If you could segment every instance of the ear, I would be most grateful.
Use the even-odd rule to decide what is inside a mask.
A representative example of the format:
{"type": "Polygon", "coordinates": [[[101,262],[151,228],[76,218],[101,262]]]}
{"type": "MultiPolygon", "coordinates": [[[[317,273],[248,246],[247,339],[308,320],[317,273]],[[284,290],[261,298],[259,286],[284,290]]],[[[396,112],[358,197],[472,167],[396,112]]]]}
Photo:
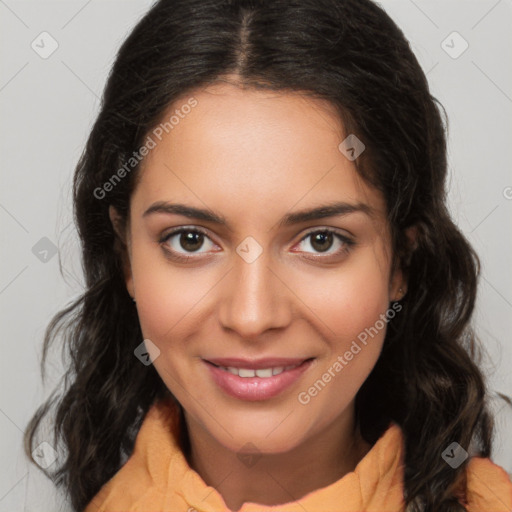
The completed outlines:
{"type": "Polygon", "coordinates": [[[135,293],[130,261],[130,240],[127,232],[126,231],[126,226],[124,226],[120,215],[113,205],[109,205],[109,215],[116,237],[114,245],[114,250],[116,251],[122,262],[123,271],[127,290],[131,297],[135,299],[135,293]]]}
{"type": "Polygon", "coordinates": [[[412,254],[416,248],[417,242],[418,227],[414,225],[406,229],[405,232],[407,243],[404,253],[399,255],[400,259],[391,279],[390,286],[390,301],[396,301],[401,300],[406,295],[408,282],[407,269],[412,254]]]}

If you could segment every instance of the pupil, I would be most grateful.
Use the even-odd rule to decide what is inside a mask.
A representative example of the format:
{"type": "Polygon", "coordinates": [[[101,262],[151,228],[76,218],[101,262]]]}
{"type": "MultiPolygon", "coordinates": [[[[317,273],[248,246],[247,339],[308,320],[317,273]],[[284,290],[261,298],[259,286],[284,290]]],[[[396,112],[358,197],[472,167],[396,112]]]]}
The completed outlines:
{"type": "Polygon", "coordinates": [[[332,243],[332,239],[333,235],[327,232],[318,233],[313,237],[312,244],[316,251],[317,250],[323,252],[329,249],[332,243]],[[327,247],[325,244],[327,241],[327,247]]]}
{"type": "Polygon", "coordinates": [[[201,233],[193,232],[182,232],[180,239],[180,244],[184,250],[196,251],[202,246],[203,238],[202,240],[203,235],[201,233]]]}

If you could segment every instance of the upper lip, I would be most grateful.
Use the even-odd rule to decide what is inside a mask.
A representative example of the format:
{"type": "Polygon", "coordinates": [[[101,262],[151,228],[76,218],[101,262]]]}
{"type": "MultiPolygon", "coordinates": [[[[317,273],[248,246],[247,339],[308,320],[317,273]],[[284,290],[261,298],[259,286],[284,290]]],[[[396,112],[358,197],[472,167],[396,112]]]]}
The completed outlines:
{"type": "Polygon", "coordinates": [[[205,359],[206,361],[218,366],[227,367],[231,367],[247,369],[261,369],[295,365],[299,365],[305,361],[313,358],[288,358],[272,357],[270,358],[266,358],[254,360],[239,358],[213,358],[205,359]]]}

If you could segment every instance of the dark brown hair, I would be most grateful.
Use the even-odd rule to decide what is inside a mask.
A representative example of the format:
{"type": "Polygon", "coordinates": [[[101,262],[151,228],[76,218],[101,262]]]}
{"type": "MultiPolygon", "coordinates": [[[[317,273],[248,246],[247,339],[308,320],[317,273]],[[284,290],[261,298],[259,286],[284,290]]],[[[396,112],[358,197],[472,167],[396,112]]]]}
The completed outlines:
{"type": "Polygon", "coordinates": [[[373,444],[393,419],[403,429],[406,446],[404,492],[410,510],[443,512],[464,510],[454,494],[467,462],[453,470],[440,455],[452,441],[485,457],[490,456],[493,429],[483,376],[477,364],[478,344],[470,323],[475,303],[479,265],[477,255],[451,219],[446,204],[446,138],[441,106],[430,93],[427,80],[403,33],[380,7],[368,0],[160,0],[143,17],[120,48],[106,85],[99,113],[74,175],[74,214],[81,242],[86,292],[53,318],[45,334],[42,368],[50,345],[61,333],[71,361],[60,395],[56,392],[37,411],[28,426],[24,442],[30,458],[36,431],[42,419],[56,403],[54,438],[64,440],[67,458],[52,477],[57,485],[64,485],[76,510],[81,511],[130,456],[138,429],[153,401],[170,394],[152,365],[143,367],[132,352],[143,340],[135,307],[127,292],[122,270],[123,244],[114,232],[108,214],[109,205],[113,205],[126,223],[138,165],[101,198],[97,192],[141,145],[174,100],[229,74],[235,74],[243,86],[297,92],[328,101],[337,109],[346,132],[356,134],[367,147],[356,163],[361,176],[383,193],[386,200],[396,265],[401,265],[408,277],[408,291],[399,314],[389,324],[380,359],[356,396],[356,413],[363,437],[373,444]],[[417,225],[417,240],[414,250],[408,250],[405,229],[417,225]]]}

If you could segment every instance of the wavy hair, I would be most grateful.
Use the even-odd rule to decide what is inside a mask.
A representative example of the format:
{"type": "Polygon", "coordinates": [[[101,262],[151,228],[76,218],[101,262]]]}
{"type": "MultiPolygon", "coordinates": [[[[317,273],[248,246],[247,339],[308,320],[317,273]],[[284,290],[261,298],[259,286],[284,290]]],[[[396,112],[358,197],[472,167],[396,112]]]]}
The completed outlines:
{"type": "Polygon", "coordinates": [[[100,110],[75,171],[73,186],[74,217],[80,239],[86,291],[51,320],[44,337],[42,373],[50,344],[61,335],[70,360],[60,394],[57,388],[31,419],[25,434],[25,449],[30,460],[35,435],[44,416],[56,405],[53,435],[66,444],[66,459],[51,477],[57,486],[64,486],[76,511],[82,510],[132,453],[137,432],[150,406],[158,399],[171,395],[152,365],[143,367],[132,352],[143,339],[136,310],[124,284],[123,267],[126,247],[111,225],[108,210],[112,204],[121,215],[121,228],[127,226],[130,198],[137,183],[138,165],[105,194],[104,184],[127,162],[175,100],[228,75],[234,75],[244,87],[296,92],[333,104],[347,133],[357,134],[367,148],[356,161],[358,173],[385,196],[392,235],[394,265],[401,266],[408,277],[408,291],[401,303],[403,311],[389,322],[381,356],[356,396],[356,417],[363,437],[373,445],[392,419],[403,429],[405,441],[404,497],[409,510],[447,512],[466,510],[457,497],[467,461],[454,470],[441,459],[441,453],[453,440],[480,456],[490,457],[494,428],[484,376],[480,367],[481,350],[471,324],[480,269],[477,254],[451,219],[446,202],[446,114],[431,93],[425,76],[404,35],[382,8],[368,0],[160,0],[144,15],[120,47],[104,91],[100,110]],[[415,247],[408,246],[405,229],[417,226],[415,247]]]}

